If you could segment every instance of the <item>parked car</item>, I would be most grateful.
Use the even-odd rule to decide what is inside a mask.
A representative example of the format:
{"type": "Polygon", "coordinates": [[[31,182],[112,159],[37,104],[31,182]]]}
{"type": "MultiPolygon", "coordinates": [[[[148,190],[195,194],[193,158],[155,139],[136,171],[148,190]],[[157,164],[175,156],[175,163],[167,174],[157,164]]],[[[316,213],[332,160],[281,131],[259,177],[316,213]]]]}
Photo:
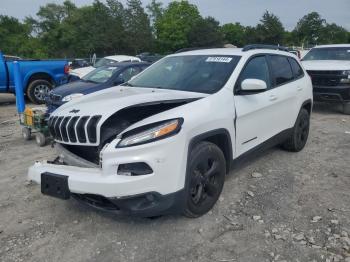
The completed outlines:
{"type": "MultiPolygon", "coordinates": [[[[97,63],[93,66],[84,67],[72,70],[70,73],[70,75],[80,78],[84,77],[86,75],[92,71],[96,68],[103,66],[107,66],[112,65],[116,63],[123,62],[141,62],[141,59],[137,57],[131,56],[120,55],[116,55],[114,56],[108,56],[103,58],[96,62],[97,63]]],[[[73,77],[72,79],[76,80],[77,79],[73,77]]]]}
{"type": "Polygon", "coordinates": [[[17,57],[11,56],[3,56],[0,51],[0,93],[15,93],[13,66],[13,61],[17,60],[20,61],[20,68],[24,90],[24,92],[33,103],[40,104],[45,102],[44,98],[46,95],[54,86],[62,84],[64,77],[69,72],[68,61],[64,60],[18,60],[17,57]]]}
{"type": "Polygon", "coordinates": [[[90,66],[90,63],[84,59],[74,59],[70,64],[70,68],[73,70],[79,68],[86,67],[90,66]]]}
{"type": "Polygon", "coordinates": [[[149,217],[161,214],[182,213],[189,217],[200,217],[212,208],[221,194],[226,175],[231,167],[254,151],[278,144],[288,151],[297,152],[304,148],[308,137],[312,104],[312,81],[295,56],[279,47],[253,45],[240,49],[221,48],[181,52],[165,57],[123,85],[99,91],[63,105],[52,114],[49,120],[49,127],[60,156],[53,162],[38,162],[28,169],[28,179],[40,183],[43,194],[64,199],[72,197],[88,205],[111,212],[132,214],[149,217]]]}
{"type": "Polygon", "coordinates": [[[51,113],[63,104],[76,98],[101,90],[114,86],[116,86],[128,81],[134,76],[142,71],[150,65],[149,63],[141,62],[120,62],[122,63],[115,64],[108,66],[102,66],[97,68],[85,76],[80,80],[60,86],[52,90],[48,95],[46,99],[46,103],[48,108],[48,113],[51,113]]]}
{"type": "Polygon", "coordinates": [[[303,65],[312,79],[314,97],[315,101],[319,101],[342,104],[344,114],[350,114],[350,44],[344,44],[342,45],[325,45],[312,48],[305,56],[302,60],[303,65]]]}
{"type": "Polygon", "coordinates": [[[153,54],[149,52],[146,52],[142,53],[136,56],[139,58],[143,61],[149,62],[153,63],[159,60],[164,57],[165,56],[163,56],[159,54],[153,54]]]}
{"type": "Polygon", "coordinates": [[[290,49],[289,52],[293,54],[299,58],[300,60],[301,58],[301,54],[299,50],[294,49],[290,49]]]}

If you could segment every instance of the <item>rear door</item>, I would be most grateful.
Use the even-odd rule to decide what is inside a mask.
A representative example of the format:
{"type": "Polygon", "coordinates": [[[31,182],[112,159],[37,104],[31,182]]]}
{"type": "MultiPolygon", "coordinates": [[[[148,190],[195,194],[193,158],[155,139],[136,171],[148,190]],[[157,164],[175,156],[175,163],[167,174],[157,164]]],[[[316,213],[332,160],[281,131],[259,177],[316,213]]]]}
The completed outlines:
{"type": "Polygon", "coordinates": [[[235,86],[235,93],[236,123],[236,152],[238,156],[244,153],[265,141],[269,138],[273,136],[275,131],[271,130],[277,130],[276,126],[279,116],[278,108],[274,105],[277,103],[275,91],[271,82],[271,77],[267,58],[266,54],[253,57],[247,62],[240,75],[235,86]],[[266,82],[267,86],[267,90],[254,93],[245,93],[244,91],[240,90],[241,84],[245,79],[258,79],[266,82]]]}
{"type": "Polygon", "coordinates": [[[273,132],[277,134],[285,130],[294,126],[295,120],[299,110],[298,91],[303,86],[295,79],[289,57],[280,55],[269,55],[268,58],[269,58],[270,70],[272,74],[272,81],[275,98],[275,109],[279,112],[275,114],[276,119],[273,132]]]}

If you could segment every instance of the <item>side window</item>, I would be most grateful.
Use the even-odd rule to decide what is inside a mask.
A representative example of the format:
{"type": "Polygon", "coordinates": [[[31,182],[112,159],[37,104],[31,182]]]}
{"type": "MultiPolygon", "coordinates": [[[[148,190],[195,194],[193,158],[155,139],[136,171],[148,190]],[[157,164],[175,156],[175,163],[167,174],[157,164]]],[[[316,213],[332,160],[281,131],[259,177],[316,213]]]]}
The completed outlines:
{"type": "Polygon", "coordinates": [[[288,61],[287,57],[283,56],[275,55],[271,55],[270,57],[270,61],[272,73],[274,78],[275,85],[277,86],[282,85],[293,80],[293,74],[290,63],[288,61]]]}
{"type": "Polygon", "coordinates": [[[125,82],[129,81],[131,78],[139,73],[140,73],[141,69],[137,66],[135,66],[133,67],[127,68],[127,69],[123,71],[120,75],[120,78],[125,82]]]}
{"type": "Polygon", "coordinates": [[[268,89],[270,85],[269,71],[268,64],[265,56],[259,56],[253,58],[247,63],[242,72],[239,78],[238,85],[237,89],[239,89],[242,82],[246,79],[258,79],[266,82],[268,89]]]}
{"type": "Polygon", "coordinates": [[[289,61],[291,65],[294,76],[294,78],[297,78],[295,79],[302,77],[304,74],[303,70],[299,64],[296,60],[292,58],[288,58],[289,61]]]}

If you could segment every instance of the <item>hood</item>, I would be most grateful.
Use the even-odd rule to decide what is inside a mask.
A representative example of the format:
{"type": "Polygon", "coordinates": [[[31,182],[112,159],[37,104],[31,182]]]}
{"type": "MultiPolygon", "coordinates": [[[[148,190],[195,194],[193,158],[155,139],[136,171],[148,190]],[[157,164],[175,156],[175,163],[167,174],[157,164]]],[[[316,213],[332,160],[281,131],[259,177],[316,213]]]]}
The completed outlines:
{"type": "Polygon", "coordinates": [[[144,88],[132,87],[118,86],[99,91],[73,100],[65,104],[55,111],[53,115],[75,116],[76,115],[103,115],[101,120],[106,119],[121,109],[135,105],[154,102],[175,100],[200,98],[208,96],[207,94],[172,90],[144,88]],[[72,110],[77,113],[71,113],[72,110]]]}
{"type": "Polygon", "coordinates": [[[55,88],[50,92],[57,95],[60,95],[62,98],[68,95],[76,93],[80,93],[85,94],[89,93],[91,88],[95,89],[96,87],[97,89],[100,84],[91,82],[87,82],[79,80],[80,81],[75,81],[55,88]]]}
{"type": "Polygon", "coordinates": [[[79,77],[80,78],[84,77],[86,75],[95,69],[94,67],[90,66],[88,67],[84,67],[75,69],[70,72],[71,75],[74,75],[79,77]]]}
{"type": "Polygon", "coordinates": [[[310,60],[308,61],[302,61],[302,64],[306,70],[325,71],[337,71],[350,70],[350,61],[332,60],[310,60]]]}
{"type": "MultiPolygon", "coordinates": [[[[208,94],[181,91],[119,86],[117,86],[93,93],[70,101],[64,104],[51,114],[49,122],[50,131],[53,127],[56,130],[57,126],[54,127],[50,123],[59,119],[65,119],[59,127],[63,130],[72,129],[66,126],[68,119],[79,119],[78,124],[73,128],[78,128],[79,123],[83,121],[88,121],[84,131],[94,135],[94,139],[89,138],[89,142],[84,141],[83,144],[97,146],[118,134],[116,133],[110,134],[108,130],[117,130],[117,128],[105,128],[101,129],[102,125],[109,127],[127,122],[120,121],[125,118],[130,118],[127,123],[131,124],[175,107],[180,106],[207,96],[208,94]],[[90,130],[96,130],[95,132],[90,130]]],[[[59,143],[66,143],[81,144],[80,141],[61,142],[59,143]]],[[[80,131],[75,130],[79,136],[80,131]]]]}

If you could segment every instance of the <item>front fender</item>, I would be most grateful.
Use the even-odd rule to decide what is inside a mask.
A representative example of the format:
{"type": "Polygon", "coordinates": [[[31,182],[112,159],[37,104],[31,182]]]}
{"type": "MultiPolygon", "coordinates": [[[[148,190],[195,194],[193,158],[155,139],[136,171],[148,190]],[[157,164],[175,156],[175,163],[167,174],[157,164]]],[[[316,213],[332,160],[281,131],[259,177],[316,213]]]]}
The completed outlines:
{"type": "Polygon", "coordinates": [[[47,70],[32,70],[28,72],[27,72],[24,77],[23,82],[24,90],[25,92],[29,84],[29,80],[33,75],[38,74],[47,74],[55,83],[56,85],[57,81],[55,77],[52,73],[47,70]]]}

